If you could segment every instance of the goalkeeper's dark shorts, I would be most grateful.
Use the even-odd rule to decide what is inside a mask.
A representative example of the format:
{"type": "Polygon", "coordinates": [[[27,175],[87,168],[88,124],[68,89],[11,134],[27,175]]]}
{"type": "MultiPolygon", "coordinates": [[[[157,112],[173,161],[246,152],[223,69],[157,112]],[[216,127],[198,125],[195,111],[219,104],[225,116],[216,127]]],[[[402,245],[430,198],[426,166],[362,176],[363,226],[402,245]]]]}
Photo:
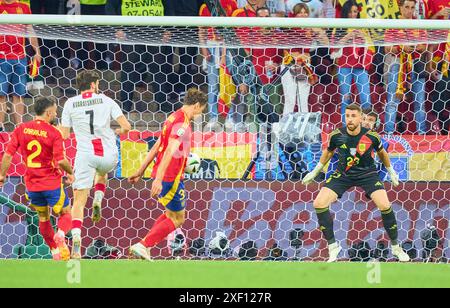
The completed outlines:
{"type": "Polygon", "coordinates": [[[340,199],[344,193],[348,190],[353,187],[360,187],[365,191],[367,199],[371,199],[371,194],[378,190],[384,190],[384,184],[380,179],[378,173],[369,174],[364,177],[352,178],[340,173],[337,171],[329,177],[324,186],[330,189],[335,192],[340,199]]]}

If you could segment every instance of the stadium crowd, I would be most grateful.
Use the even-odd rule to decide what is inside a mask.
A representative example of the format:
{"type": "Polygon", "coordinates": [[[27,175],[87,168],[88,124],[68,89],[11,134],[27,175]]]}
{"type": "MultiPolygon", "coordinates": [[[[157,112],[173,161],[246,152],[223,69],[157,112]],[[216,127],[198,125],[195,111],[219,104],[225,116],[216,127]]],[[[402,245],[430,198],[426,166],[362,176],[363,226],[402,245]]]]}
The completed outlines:
{"type": "MultiPolygon", "coordinates": [[[[112,70],[120,72],[120,88],[118,98],[124,112],[147,111],[134,106],[133,96],[137,85],[146,81],[142,77],[149,72],[154,100],[162,112],[168,113],[174,110],[188,88],[192,86],[200,87],[208,92],[209,107],[207,129],[218,130],[220,115],[224,113],[220,105],[220,67],[224,62],[237,88],[238,95],[225,116],[225,127],[242,133],[256,120],[258,112],[266,113],[265,120],[270,120],[268,113],[283,115],[296,111],[307,112],[320,111],[331,114],[327,119],[336,124],[340,123],[346,106],[355,100],[365,108],[373,108],[380,113],[385,133],[448,134],[450,120],[448,63],[450,56],[448,44],[380,47],[371,46],[372,33],[364,30],[350,30],[337,38],[334,31],[323,29],[298,29],[299,33],[310,40],[311,48],[298,48],[287,50],[272,48],[255,48],[246,51],[254,67],[254,76],[266,89],[271,107],[258,111],[257,90],[248,77],[241,75],[229,52],[221,46],[222,39],[216,30],[199,28],[199,42],[208,48],[176,48],[169,46],[173,38],[169,32],[163,34],[163,40],[168,46],[160,46],[104,44],[88,42],[79,43],[60,40],[30,40],[31,48],[24,49],[25,40],[17,37],[2,36],[0,43],[0,131],[6,119],[8,94],[12,97],[11,112],[16,123],[20,122],[25,111],[23,99],[26,95],[27,57],[35,62],[42,62],[40,75],[51,78],[55,70],[70,67],[76,70],[83,69],[112,70]],[[315,43],[322,46],[348,45],[355,41],[364,43],[368,47],[314,48],[315,43]],[[339,92],[338,101],[331,100],[339,92]]],[[[203,0],[166,0],[134,2],[130,0],[36,0],[29,1],[5,0],[0,3],[0,11],[12,14],[75,14],[100,15],[211,16],[208,7],[203,0]]],[[[229,16],[238,17],[335,18],[361,18],[360,0],[219,0],[229,16]]],[[[450,19],[450,2],[441,0],[397,0],[399,8],[398,18],[450,19]]],[[[398,35],[414,39],[425,34],[419,31],[402,30],[398,31],[389,30],[385,34],[384,41],[394,43],[398,35]]],[[[272,38],[275,30],[259,29],[263,37],[272,38]]],[[[248,38],[249,32],[236,29],[240,40],[248,38]]],[[[115,33],[118,39],[127,36],[122,30],[115,33]]]]}

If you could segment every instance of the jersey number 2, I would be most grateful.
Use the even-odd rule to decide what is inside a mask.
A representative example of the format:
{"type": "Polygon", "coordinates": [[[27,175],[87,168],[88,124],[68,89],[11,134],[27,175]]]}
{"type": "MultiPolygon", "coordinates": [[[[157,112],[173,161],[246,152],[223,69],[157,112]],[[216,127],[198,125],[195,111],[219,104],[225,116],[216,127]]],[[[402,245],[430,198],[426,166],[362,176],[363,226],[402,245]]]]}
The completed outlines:
{"type": "Polygon", "coordinates": [[[42,147],[40,143],[36,140],[32,140],[34,141],[30,141],[27,145],[27,150],[30,151],[34,151],[28,156],[27,161],[27,167],[30,168],[39,168],[41,167],[41,163],[37,162],[33,162],[34,159],[40,155],[42,151],[42,147]]]}
{"type": "Polygon", "coordinates": [[[86,111],[86,114],[89,115],[90,121],[89,119],[90,128],[90,132],[93,136],[94,134],[94,112],[93,110],[90,110],[86,111]]]}

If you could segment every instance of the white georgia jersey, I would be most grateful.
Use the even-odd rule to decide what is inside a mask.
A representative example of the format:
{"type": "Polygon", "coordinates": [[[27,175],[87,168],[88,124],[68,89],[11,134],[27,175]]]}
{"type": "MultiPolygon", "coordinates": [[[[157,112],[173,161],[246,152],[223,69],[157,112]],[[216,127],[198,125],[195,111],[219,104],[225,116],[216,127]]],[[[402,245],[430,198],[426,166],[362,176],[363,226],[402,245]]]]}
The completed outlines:
{"type": "Polygon", "coordinates": [[[116,143],[116,136],[114,132],[111,128],[111,120],[115,120],[123,115],[122,111],[115,101],[103,94],[97,94],[90,92],[85,93],[68,99],[65,104],[62,115],[62,127],[72,127],[74,131],[77,143],[77,152],[81,152],[101,156],[117,155],[118,151],[116,143]]]}

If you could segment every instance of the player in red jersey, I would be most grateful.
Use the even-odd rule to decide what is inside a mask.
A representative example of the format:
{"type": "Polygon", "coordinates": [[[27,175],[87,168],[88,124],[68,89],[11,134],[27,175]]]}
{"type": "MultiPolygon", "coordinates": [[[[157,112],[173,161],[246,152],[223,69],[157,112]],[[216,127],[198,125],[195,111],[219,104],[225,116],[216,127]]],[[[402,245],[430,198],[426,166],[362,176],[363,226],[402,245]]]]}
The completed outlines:
{"type": "Polygon", "coordinates": [[[15,129],[2,160],[0,170],[0,188],[4,184],[7,172],[11,164],[12,158],[18,150],[22,155],[26,166],[25,183],[30,204],[39,214],[39,230],[50,249],[55,260],[70,260],[70,253],[65,240],[65,235],[70,231],[72,222],[70,204],[66,193],[62,185],[62,174],[61,169],[67,173],[67,183],[71,184],[74,180],[73,171],[69,162],[65,157],[62,134],[52,125],[57,115],[57,103],[55,98],[42,97],[35,100],[34,107],[36,115],[35,120],[22,124],[15,129]],[[55,234],[50,221],[50,208],[53,208],[53,212],[59,216],[58,223],[58,232],[55,234]]]}
{"type": "Polygon", "coordinates": [[[159,202],[166,208],[165,212],[160,216],[144,239],[130,248],[130,255],[142,259],[150,260],[149,248],[153,247],[163,240],[172,232],[183,224],[185,219],[185,202],[186,198],[183,181],[184,172],[186,165],[187,158],[190,154],[191,142],[191,130],[190,121],[202,114],[207,104],[207,95],[196,89],[190,89],[186,95],[183,107],[169,116],[162,129],[161,136],[149,152],[146,158],[137,172],[129,178],[129,182],[134,184],[143,176],[145,171],[152,161],[156,158],[156,162],[151,176],[154,180],[152,184],[151,195],[153,197],[159,196],[159,202]]]}

